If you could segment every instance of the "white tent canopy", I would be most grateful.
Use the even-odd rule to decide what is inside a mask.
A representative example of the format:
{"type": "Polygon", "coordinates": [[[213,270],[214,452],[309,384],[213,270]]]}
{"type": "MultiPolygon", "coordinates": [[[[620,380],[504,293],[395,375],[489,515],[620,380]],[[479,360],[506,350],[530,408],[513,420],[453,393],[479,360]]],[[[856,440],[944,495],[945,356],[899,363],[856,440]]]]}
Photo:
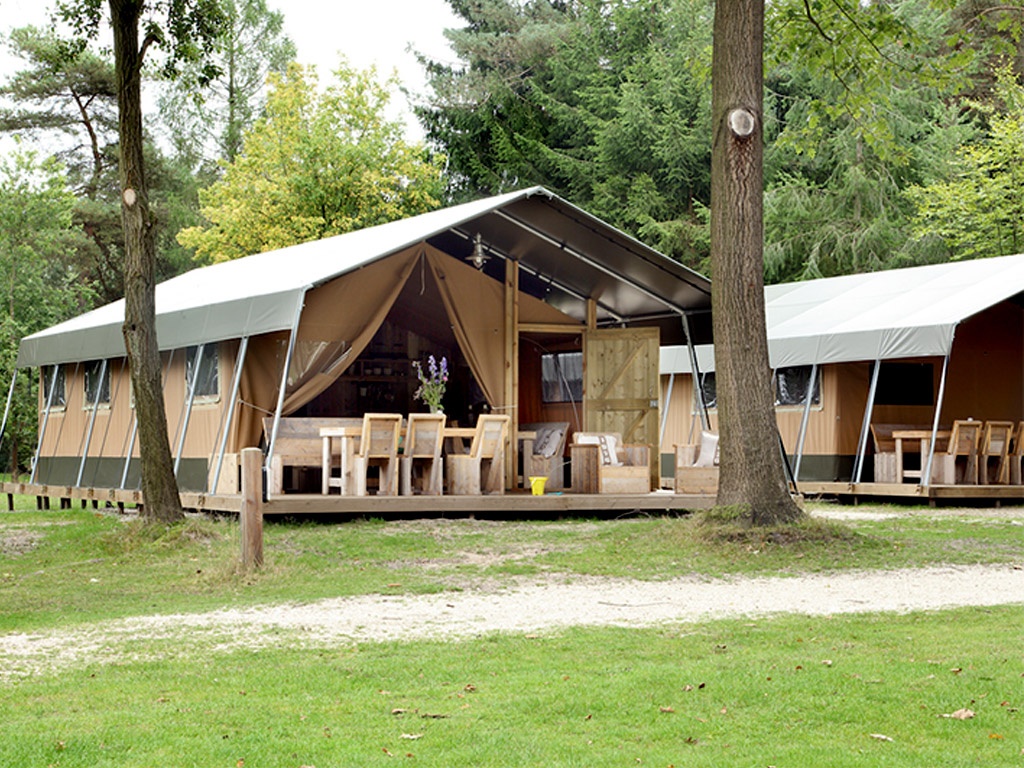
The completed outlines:
{"type": "MultiPolygon", "coordinates": [[[[161,283],[156,288],[157,333],[162,350],[291,329],[307,290],[432,237],[469,252],[474,235],[480,234],[491,256],[516,258],[545,291],[545,301],[581,321],[585,316],[586,297],[597,297],[598,322],[629,321],[662,314],[706,310],[710,303],[709,281],[543,189],[534,187],[320,240],[197,269],[161,283]]],[[[123,356],[123,299],[22,339],[17,364],[21,367],[123,356]]]]}
{"type": "MultiPolygon", "coordinates": [[[[868,360],[944,356],[950,351],[956,326],[966,319],[1024,291],[1024,254],[853,275],[769,286],[765,288],[766,316],[771,368],[868,360]]],[[[660,366],[663,374],[691,372],[690,358],[686,347],[663,347],[660,366]]],[[[713,349],[709,344],[697,348],[700,371],[714,371],[713,349]]]]}

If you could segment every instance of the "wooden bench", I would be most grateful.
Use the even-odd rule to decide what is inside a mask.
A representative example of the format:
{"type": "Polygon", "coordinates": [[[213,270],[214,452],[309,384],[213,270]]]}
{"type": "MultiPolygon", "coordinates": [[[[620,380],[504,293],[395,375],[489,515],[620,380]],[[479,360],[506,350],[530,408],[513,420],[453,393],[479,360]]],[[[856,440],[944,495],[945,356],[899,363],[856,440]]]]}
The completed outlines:
{"type": "MultiPolygon", "coordinates": [[[[320,433],[320,427],[336,427],[361,426],[364,419],[357,417],[281,417],[279,425],[268,480],[268,494],[283,494],[285,467],[294,468],[322,467],[323,461],[322,439],[320,433]]],[[[269,447],[274,421],[273,417],[263,418],[264,442],[269,447]]]]}
{"type": "Polygon", "coordinates": [[[575,432],[574,441],[570,446],[572,489],[574,493],[593,494],[645,494],[650,492],[650,444],[624,444],[619,433],[597,433],[575,432]],[[602,435],[609,435],[614,438],[615,464],[603,462],[602,455],[608,444],[599,442],[602,435]]]}
{"type": "MultiPolygon", "coordinates": [[[[871,423],[870,430],[874,445],[874,483],[901,483],[904,478],[899,476],[901,472],[902,458],[897,456],[897,447],[894,432],[914,432],[931,435],[931,425],[925,425],[888,423],[871,423]]],[[[948,439],[948,427],[942,427],[936,440],[935,454],[946,451],[948,439]]],[[[919,453],[921,444],[920,440],[901,440],[902,453],[919,453]]],[[[914,475],[920,479],[921,470],[906,470],[901,473],[906,477],[914,475]]],[[[927,461],[926,457],[922,456],[922,461],[927,461]]],[[[936,473],[933,466],[933,478],[936,473]]]]}

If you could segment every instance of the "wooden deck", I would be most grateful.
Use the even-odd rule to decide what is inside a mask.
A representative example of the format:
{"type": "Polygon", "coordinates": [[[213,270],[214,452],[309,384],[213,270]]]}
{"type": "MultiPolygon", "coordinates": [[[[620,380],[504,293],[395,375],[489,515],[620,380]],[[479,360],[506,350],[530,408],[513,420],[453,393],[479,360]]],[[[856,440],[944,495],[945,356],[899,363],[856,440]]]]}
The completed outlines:
{"type": "Polygon", "coordinates": [[[833,496],[858,499],[885,498],[910,501],[917,500],[923,503],[935,504],[941,502],[949,502],[1024,503],[1024,485],[932,485],[925,488],[909,483],[881,483],[867,482],[854,484],[847,482],[821,482],[801,481],[798,486],[803,496],[833,496]]]}
{"type": "MultiPolygon", "coordinates": [[[[311,494],[288,494],[273,496],[263,505],[263,515],[294,515],[343,514],[380,516],[420,514],[427,516],[442,514],[532,514],[545,515],[623,512],[638,510],[653,512],[709,509],[714,503],[714,496],[678,494],[665,491],[643,494],[579,494],[565,493],[534,496],[524,491],[514,491],[501,495],[473,496],[350,496],[311,494]]],[[[81,501],[120,506],[142,504],[141,491],[38,485],[7,482],[2,484],[2,492],[9,495],[25,495],[47,500],[48,504],[59,504],[61,500],[81,501]]],[[[237,494],[217,494],[181,493],[182,504],[185,508],[215,512],[239,513],[242,497],[237,494]]]]}

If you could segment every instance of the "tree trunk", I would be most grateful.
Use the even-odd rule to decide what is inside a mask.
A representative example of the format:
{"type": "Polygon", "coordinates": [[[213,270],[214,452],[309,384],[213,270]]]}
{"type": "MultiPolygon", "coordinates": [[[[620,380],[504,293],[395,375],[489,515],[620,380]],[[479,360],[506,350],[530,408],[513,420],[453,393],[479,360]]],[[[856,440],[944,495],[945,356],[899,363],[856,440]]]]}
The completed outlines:
{"type": "Polygon", "coordinates": [[[779,446],[768,357],[763,286],[763,36],[764,0],[717,0],[715,6],[713,58],[711,241],[713,327],[716,364],[716,386],[721,442],[718,505],[736,507],[754,525],[769,525],[796,520],[802,513],[788,493],[779,446]]]}
{"type": "Polygon", "coordinates": [[[141,71],[143,55],[139,45],[138,26],[142,0],[109,0],[113,33],[119,114],[120,178],[122,193],[122,220],[125,238],[125,319],[123,331],[134,394],[138,429],[145,517],[153,521],[172,522],[183,517],[168,439],[155,320],[155,247],[144,173],[141,98],[141,71]]]}

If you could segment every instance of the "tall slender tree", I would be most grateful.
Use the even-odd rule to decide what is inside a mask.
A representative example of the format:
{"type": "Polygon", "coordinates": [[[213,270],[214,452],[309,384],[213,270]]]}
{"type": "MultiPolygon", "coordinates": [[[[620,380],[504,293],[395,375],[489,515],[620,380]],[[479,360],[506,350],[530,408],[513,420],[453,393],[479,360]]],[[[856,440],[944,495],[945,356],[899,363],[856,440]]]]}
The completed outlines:
{"type": "MultiPolygon", "coordinates": [[[[224,18],[216,0],[108,0],[57,0],[57,14],[75,33],[76,38],[67,47],[72,55],[98,34],[104,13],[112,31],[118,101],[119,158],[122,222],[125,235],[125,318],[123,330],[135,400],[138,425],[145,516],[154,521],[171,522],[183,517],[168,439],[155,320],[155,248],[144,161],[141,86],[143,64],[152,48],[165,50],[164,69],[168,76],[178,75],[182,62],[207,58],[216,44],[224,18]],[[145,31],[140,40],[140,27],[145,31]]],[[[204,67],[195,76],[202,83],[217,73],[212,67],[204,67]]]]}
{"type": "Polygon", "coordinates": [[[191,87],[187,79],[175,79],[160,97],[161,114],[178,155],[189,160],[194,166],[205,160],[233,162],[241,150],[244,135],[263,111],[268,75],[272,73],[284,74],[289,63],[296,58],[296,46],[284,31],[284,14],[268,8],[266,0],[221,0],[226,18],[223,33],[211,61],[219,68],[221,74],[201,93],[191,87]]]}
{"type": "Polygon", "coordinates": [[[717,505],[736,508],[755,526],[792,522],[803,515],[787,489],[778,440],[770,382],[763,285],[763,72],[764,0],[717,0],[715,7],[712,88],[711,245],[713,325],[716,363],[716,383],[721,441],[721,466],[717,505]]]}

